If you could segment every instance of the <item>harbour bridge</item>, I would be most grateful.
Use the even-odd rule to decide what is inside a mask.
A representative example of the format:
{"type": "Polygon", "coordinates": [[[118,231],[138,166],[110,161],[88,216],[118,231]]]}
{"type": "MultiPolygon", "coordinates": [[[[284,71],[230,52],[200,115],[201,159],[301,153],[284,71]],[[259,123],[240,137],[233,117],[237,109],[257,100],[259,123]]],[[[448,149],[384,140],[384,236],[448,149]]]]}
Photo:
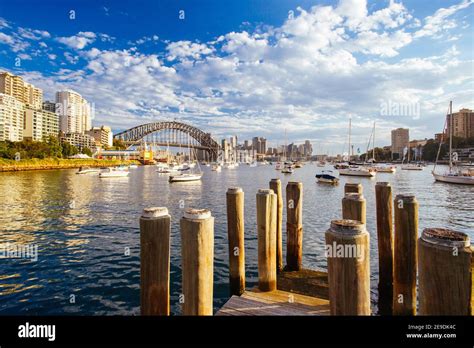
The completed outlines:
{"type": "Polygon", "coordinates": [[[207,151],[209,160],[213,161],[217,159],[220,151],[220,145],[212,138],[210,133],[207,133],[193,126],[184,123],[173,121],[163,121],[144,124],[132,128],[114,135],[114,138],[122,140],[129,148],[134,147],[144,142],[148,144],[153,144],[159,146],[187,148],[192,148],[207,151]]]}

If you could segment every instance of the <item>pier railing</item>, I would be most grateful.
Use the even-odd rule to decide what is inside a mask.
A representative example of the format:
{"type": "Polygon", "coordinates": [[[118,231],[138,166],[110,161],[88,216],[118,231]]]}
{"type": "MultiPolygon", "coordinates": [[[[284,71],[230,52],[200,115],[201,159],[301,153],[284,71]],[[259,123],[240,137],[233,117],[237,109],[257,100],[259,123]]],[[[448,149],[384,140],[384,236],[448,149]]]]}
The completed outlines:
{"type": "MultiPolygon", "coordinates": [[[[304,309],[306,314],[357,315],[370,315],[370,236],[366,227],[366,201],[361,184],[345,184],[341,219],[328,222],[328,229],[325,233],[325,255],[327,259],[327,273],[302,269],[303,235],[303,186],[301,182],[289,182],[286,187],[286,200],[283,199],[280,179],[272,179],[268,189],[260,189],[256,194],[256,230],[258,245],[258,286],[254,289],[246,290],[244,224],[244,191],[237,187],[229,188],[226,194],[229,259],[229,281],[231,298],[250,298],[268,315],[269,311],[259,304],[286,301],[292,303],[294,294],[300,301],[299,310],[304,309]],[[282,214],[286,209],[286,266],[282,264],[282,214]]],[[[392,200],[392,187],[387,182],[378,182],[375,187],[377,248],[378,252],[378,306],[380,315],[416,315],[418,299],[418,315],[472,315],[474,302],[473,273],[474,268],[473,249],[467,234],[443,228],[427,228],[418,237],[418,202],[414,195],[398,194],[392,200]]],[[[209,210],[187,209],[180,220],[182,268],[182,295],[180,299],[183,315],[213,315],[214,219],[209,210]]],[[[145,209],[140,219],[141,315],[170,315],[170,228],[172,218],[165,207],[145,209]]],[[[283,315],[293,313],[289,306],[274,312],[283,315]]],[[[236,308],[233,315],[246,312],[243,308],[236,308]]]]}

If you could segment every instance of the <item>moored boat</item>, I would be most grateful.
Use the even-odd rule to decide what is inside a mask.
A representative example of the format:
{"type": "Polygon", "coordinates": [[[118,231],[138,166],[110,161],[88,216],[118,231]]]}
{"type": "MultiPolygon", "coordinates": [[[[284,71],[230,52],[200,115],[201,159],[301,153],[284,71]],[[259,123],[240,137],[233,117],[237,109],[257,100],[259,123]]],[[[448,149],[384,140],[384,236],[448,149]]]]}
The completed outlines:
{"type": "Polygon", "coordinates": [[[355,166],[349,166],[348,168],[340,169],[338,169],[340,175],[352,176],[367,177],[374,177],[376,176],[376,172],[374,169],[370,168],[355,166]]]}
{"type": "Polygon", "coordinates": [[[109,168],[105,171],[100,173],[99,176],[101,178],[109,178],[126,177],[130,174],[128,173],[130,172],[116,168],[109,168]]]}
{"type": "Polygon", "coordinates": [[[94,174],[99,172],[99,170],[95,168],[85,167],[80,167],[76,174],[94,174]]]}
{"type": "Polygon", "coordinates": [[[317,180],[322,183],[337,184],[339,183],[339,179],[332,170],[323,170],[321,173],[317,174],[316,175],[317,180]]]}
{"type": "Polygon", "coordinates": [[[169,178],[169,182],[183,182],[196,181],[201,180],[202,176],[202,173],[180,173],[182,174],[175,175],[171,175],[169,178]]]}

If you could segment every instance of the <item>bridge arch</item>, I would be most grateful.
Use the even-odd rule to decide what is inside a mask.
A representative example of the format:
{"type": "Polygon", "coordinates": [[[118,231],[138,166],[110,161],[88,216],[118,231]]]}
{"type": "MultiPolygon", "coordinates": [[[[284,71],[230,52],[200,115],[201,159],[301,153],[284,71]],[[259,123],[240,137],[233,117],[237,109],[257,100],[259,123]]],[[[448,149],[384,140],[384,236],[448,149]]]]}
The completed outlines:
{"type": "Polygon", "coordinates": [[[134,127],[122,132],[118,133],[114,137],[115,139],[119,139],[128,144],[136,143],[148,135],[163,130],[176,130],[187,134],[197,141],[200,145],[199,148],[208,151],[210,160],[216,160],[218,157],[220,147],[218,143],[211,137],[210,133],[207,133],[193,126],[184,123],[173,121],[164,121],[160,122],[156,122],[144,124],[134,127]]]}

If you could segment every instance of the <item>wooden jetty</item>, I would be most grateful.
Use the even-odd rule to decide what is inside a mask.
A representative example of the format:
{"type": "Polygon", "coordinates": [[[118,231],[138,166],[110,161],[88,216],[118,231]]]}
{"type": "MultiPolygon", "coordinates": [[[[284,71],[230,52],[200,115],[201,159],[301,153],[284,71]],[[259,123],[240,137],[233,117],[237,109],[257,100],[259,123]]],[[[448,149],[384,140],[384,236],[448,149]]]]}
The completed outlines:
{"type": "MultiPolygon", "coordinates": [[[[227,195],[227,222],[229,257],[229,276],[230,298],[214,315],[221,316],[313,316],[336,315],[371,315],[370,290],[370,242],[378,247],[379,268],[378,303],[379,315],[417,315],[416,298],[418,292],[419,315],[472,315],[474,304],[474,253],[468,236],[463,233],[441,228],[426,229],[418,238],[418,204],[414,195],[398,194],[392,202],[392,189],[388,183],[376,183],[376,196],[377,242],[372,241],[366,229],[366,198],[362,195],[363,189],[361,184],[346,184],[341,219],[330,221],[325,236],[325,256],[328,262],[328,272],[302,268],[303,222],[302,224],[303,186],[301,182],[288,182],[286,189],[286,200],[282,198],[281,182],[275,179],[269,183],[270,189],[260,189],[256,195],[256,233],[258,244],[258,285],[250,290],[245,287],[244,193],[241,188],[229,188],[227,195]],[[286,242],[286,266],[283,265],[282,248],[282,213],[287,210],[286,242]]],[[[214,221],[209,210],[189,209],[181,219],[183,293],[179,298],[184,315],[212,315],[213,289],[214,221]]],[[[141,311],[143,315],[169,315],[169,259],[170,217],[165,208],[147,208],[140,219],[142,252],[141,265],[141,311]]]]}

